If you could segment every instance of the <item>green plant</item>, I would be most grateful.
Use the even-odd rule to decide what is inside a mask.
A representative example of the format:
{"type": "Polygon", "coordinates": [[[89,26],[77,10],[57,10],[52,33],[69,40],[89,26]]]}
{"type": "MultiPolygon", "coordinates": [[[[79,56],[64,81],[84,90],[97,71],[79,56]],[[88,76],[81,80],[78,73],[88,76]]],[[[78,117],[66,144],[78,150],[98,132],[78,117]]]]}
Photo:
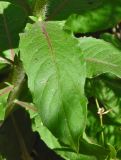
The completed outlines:
{"type": "Polygon", "coordinates": [[[121,159],[121,108],[121,52],[121,33],[120,29],[121,11],[121,0],[74,0],[26,0],[22,1],[16,0],[8,0],[8,2],[4,0],[0,2],[0,48],[1,52],[0,61],[0,127],[0,151],[1,155],[0,160],[4,157],[9,160],[34,160],[33,153],[40,159],[55,159],[51,157],[47,158],[41,156],[43,155],[33,147],[36,141],[35,132],[40,136],[41,140],[45,142],[48,147],[65,160],[100,160],[121,159]],[[118,24],[118,31],[115,29],[118,24]]]}

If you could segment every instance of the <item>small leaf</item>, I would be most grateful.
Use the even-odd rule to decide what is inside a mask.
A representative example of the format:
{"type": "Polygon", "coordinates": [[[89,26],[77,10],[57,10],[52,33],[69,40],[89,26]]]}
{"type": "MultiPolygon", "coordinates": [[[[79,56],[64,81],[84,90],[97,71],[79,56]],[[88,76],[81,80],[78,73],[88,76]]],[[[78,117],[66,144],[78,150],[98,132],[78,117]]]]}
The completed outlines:
{"type": "Polygon", "coordinates": [[[111,159],[116,159],[116,154],[117,154],[115,149],[112,145],[108,143],[107,145],[110,151],[110,157],[109,155],[110,159],[113,158],[111,159]]]}
{"type": "Polygon", "coordinates": [[[4,120],[5,116],[6,107],[7,105],[7,101],[9,93],[12,89],[12,86],[9,86],[5,88],[0,90],[0,120],[4,120]]]}
{"type": "Polygon", "coordinates": [[[48,0],[33,0],[31,3],[33,12],[33,16],[34,15],[39,18],[39,19],[44,17],[45,15],[45,6],[48,0]]]}
{"type": "Polygon", "coordinates": [[[86,140],[82,139],[80,142],[80,152],[81,154],[94,155],[97,159],[98,160],[105,160],[108,154],[109,154],[109,150],[108,150],[101,146],[93,143],[86,142],[86,140]]]}

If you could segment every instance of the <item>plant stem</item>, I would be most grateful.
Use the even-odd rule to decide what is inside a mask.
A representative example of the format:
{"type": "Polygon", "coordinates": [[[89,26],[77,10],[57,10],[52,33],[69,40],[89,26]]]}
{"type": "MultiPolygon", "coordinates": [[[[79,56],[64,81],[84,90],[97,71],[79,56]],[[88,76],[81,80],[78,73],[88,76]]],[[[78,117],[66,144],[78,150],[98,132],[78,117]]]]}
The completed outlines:
{"type": "MultiPolygon", "coordinates": [[[[100,111],[99,118],[100,116],[100,122],[101,128],[103,128],[103,115],[100,111]]],[[[104,133],[102,129],[101,133],[101,140],[103,146],[104,144],[104,133]]],[[[100,105],[99,107],[99,103],[97,99],[95,99],[96,104],[98,111],[101,110],[100,105]]]]}

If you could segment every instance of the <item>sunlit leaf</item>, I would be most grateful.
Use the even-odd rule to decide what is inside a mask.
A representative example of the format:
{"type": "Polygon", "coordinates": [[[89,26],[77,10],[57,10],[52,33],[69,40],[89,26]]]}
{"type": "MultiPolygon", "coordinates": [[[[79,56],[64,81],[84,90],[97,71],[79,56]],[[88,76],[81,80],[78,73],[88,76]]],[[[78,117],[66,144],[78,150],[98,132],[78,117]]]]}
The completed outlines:
{"type": "Polygon", "coordinates": [[[34,102],[37,107],[42,120],[43,124],[48,127],[53,134],[61,141],[66,144],[71,146],[73,149],[78,150],[78,145],[80,134],[81,136],[85,128],[86,114],[86,100],[84,94],[84,87],[86,71],[85,64],[81,51],[78,45],[78,41],[73,37],[62,30],[62,25],[55,22],[46,23],[42,22],[36,24],[29,30],[24,34],[21,35],[20,49],[21,53],[21,58],[23,62],[25,70],[28,76],[28,84],[31,91],[33,95],[34,102]]]}

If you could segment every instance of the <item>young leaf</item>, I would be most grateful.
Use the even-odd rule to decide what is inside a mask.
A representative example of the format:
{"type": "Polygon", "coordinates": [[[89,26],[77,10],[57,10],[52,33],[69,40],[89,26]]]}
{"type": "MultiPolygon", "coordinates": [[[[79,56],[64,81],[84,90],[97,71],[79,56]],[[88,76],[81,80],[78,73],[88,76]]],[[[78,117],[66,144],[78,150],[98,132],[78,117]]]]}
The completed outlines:
{"type": "Polygon", "coordinates": [[[34,15],[40,19],[40,18],[44,18],[45,14],[44,9],[47,2],[47,0],[34,0],[31,2],[33,14],[34,15]]]}
{"type": "Polygon", "coordinates": [[[20,47],[21,57],[26,72],[28,76],[28,84],[31,91],[32,92],[35,105],[38,107],[38,114],[40,114],[42,121],[59,140],[64,143],[71,146],[74,150],[78,151],[78,144],[80,136],[83,132],[85,128],[86,116],[86,100],[84,94],[84,86],[86,73],[85,69],[85,64],[82,53],[78,45],[78,41],[73,37],[62,30],[61,24],[58,22],[40,22],[33,25],[26,33],[21,35],[20,42],[20,47]]]}

